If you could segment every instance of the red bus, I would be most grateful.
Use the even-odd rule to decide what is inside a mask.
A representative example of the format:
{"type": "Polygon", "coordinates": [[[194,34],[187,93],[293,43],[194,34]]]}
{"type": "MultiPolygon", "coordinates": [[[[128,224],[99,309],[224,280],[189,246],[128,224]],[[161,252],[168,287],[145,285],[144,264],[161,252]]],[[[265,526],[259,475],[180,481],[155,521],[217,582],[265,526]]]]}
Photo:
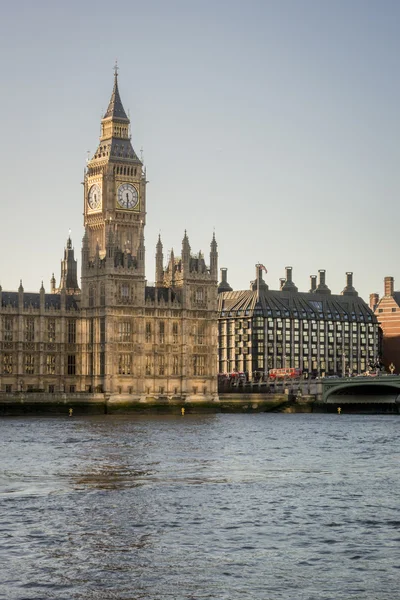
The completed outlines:
{"type": "Polygon", "coordinates": [[[289,368],[285,368],[271,369],[269,371],[269,377],[272,379],[285,379],[283,378],[293,379],[300,378],[302,374],[302,370],[298,368],[287,367],[289,368]]]}

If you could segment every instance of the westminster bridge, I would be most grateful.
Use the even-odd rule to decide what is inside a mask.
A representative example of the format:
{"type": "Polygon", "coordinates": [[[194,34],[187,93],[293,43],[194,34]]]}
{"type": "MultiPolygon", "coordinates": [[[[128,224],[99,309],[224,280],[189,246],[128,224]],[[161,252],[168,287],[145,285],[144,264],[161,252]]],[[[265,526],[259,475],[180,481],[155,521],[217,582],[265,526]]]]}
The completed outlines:
{"type": "Polygon", "coordinates": [[[240,385],[219,386],[219,395],[236,393],[241,394],[285,394],[291,397],[297,397],[299,401],[303,398],[313,398],[321,403],[329,405],[352,404],[396,404],[400,407],[400,375],[380,374],[376,375],[347,377],[329,377],[312,379],[286,380],[271,382],[247,382],[240,385]]]}

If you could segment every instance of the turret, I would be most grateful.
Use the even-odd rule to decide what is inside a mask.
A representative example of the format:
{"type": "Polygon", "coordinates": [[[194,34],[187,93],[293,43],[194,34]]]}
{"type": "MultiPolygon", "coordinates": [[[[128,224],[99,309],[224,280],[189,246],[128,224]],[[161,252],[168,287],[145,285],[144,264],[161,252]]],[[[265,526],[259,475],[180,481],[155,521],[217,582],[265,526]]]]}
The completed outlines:
{"type": "Polygon", "coordinates": [[[20,310],[22,310],[24,305],[24,289],[22,284],[22,280],[20,280],[20,284],[18,290],[18,302],[20,310]]]}
{"type": "Polygon", "coordinates": [[[41,313],[43,313],[45,309],[45,291],[43,283],[43,280],[41,283],[40,293],[39,291],[40,297],[40,309],[41,313]]]}
{"type": "Polygon", "coordinates": [[[61,262],[61,274],[59,290],[64,289],[67,294],[75,294],[80,293],[77,278],[77,262],[74,257],[74,250],[72,247],[72,243],[70,235],[67,240],[67,244],[64,253],[64,258],[61,262]]]}
{"type": "Polygon", "coordinates": [[[157,287],[163,287],[163,247],[160,236],[159,234],[158,241],[156,247],[156,275],[155,282],[157,287]]]}
{"type": "Polygon", "coordinates": [[[87,228],[85,228],[85,232],[82,241],[82,265],[81,263],[82,275],[84,271],[85,271],[89,264],[90,251],[89,246],[89,238],[87,228]]]}
{"type": "Polygon", "coordinates": [[[218,274],[218,260],[217,243],[215,237],[215,233],[213,233],[213,237],[210,246],[210,274],[213,279],[217,280],[218,274]]]}
{"type": "Polygon", "coordinates": [[[141,274],[144,275],[145,271],[145,248],[144,229],[142,221],[140,224],[139,233],[139,241],[137,253],[137,257],[138,269],[141,274]]]}
{"type": "Polygon", "coordinates": [[[182,265],[183,271],[186,275],[189,274],[190,262],[190,256],[191,250],[186,230],[185,229],[184,237],[182,241],[182,265]]]}
{"type": "Polygon", "coordinates": [[[56,280],[53,272],[50,282],[50,289],[53,294],[56,292],[56,280]]]}

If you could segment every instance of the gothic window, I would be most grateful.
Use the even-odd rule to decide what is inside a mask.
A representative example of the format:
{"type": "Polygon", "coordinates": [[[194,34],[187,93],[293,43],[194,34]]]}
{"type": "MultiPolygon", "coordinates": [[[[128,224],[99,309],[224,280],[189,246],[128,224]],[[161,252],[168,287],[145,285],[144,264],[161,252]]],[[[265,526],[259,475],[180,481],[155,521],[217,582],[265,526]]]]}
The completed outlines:
{"type": "Polygon", "coordinates": [[[120,342],[127,342],[131,341],[131,322],[129,321],[118,322],[118,338],[120,342]]]}
{"type": "Polygon", "coordinates": [[[205,373],[205,357],[201,355],[194,355],[193,358],[193,375],[198,376],[203,376],[205,373]]]}
{"type": "Polygon", "coordinates": [[[179,343],[178,342],[178,323],[176,322],[174,322],[172,326],[173,342],[175,344],[179,343]]]}
{"type": "Polygon", "coordinates": [[[67,358],[67,374],[70,375],[75,375],[76,373],[76,356],[74,355],[68,355],[67,358]]]}
{"type": "Polygon", "coordinates": [[[76,319],[70,319],[68,320],[67,339],[69,344],[75,344],[76,342],[76,319]]]}
{"type": "Polygon", "coordinates": [[[160,375],[164,375],[165,373],[165,358],[163,355],[159,355],[158,358],[158,374],[160,375]]]}
{"type": "Polygon", "coordinates": [[[130,294],[130,290],[129,285],[124,283],[124,284],[121,285],[120,290],[120,294],[122,301],[126,302],[127,301],[128,301],[130,294]]]}
{"type": "Polygon", "coordinates": [[[12,374],[13,372],[13,358],[12,354],[7,353],[3,355],[3,372],[6,374],[12,374]]]}
{"type": "Polygon", "coordinates": [[[152,363],[151,356],[147,355],[146,357],[145,374],[148,376],[152,374],[152,363]]]}
{"type": "Polygon", "coordinates": [[[100,304],[101,306],[105,306],[105,285],[103,284],[101,284],[100,289],[100,304]]]}
{"type": "Polygon", "coordinates": [[[174,375],[178,375],[179,365],[179,361],[178,356],[174,355],[173,357],[172,364],[172,374],[174,375]]]}
{"type": "Polygon", "coordinates": [[[25,373],[30,375],[34,373],[34,355],[30,354],[26,354],[28,355],[25,355],[25,373]]]}
{"type": "Polygon", "coordinates": [[[204,344],[205,334],[205,323],[199,323],[198,326],[197,344],[202,345],[204,344]]]}
{"type": "Polygon", "coordinates": [[[100,354],[100,375],[103,376],[105,375],[105,354],[106,353],[102,352],[100,354]]]}
{"type": "Polygon", "coordinates": [[[151,324],[150,322],[146,322],[145,339],[147,343],[151,342],[151,324]]]}
{"type": "Polygon", "coordinates": [[[100,343],[103,344],[105,343],[106,339],[106,334],[105,319],[104,317],[100,319],[100,343]]]}
{"type": "Polygon", "coordinates": [[[89,307],[93,307],[95,303],[95,293],[94,286],[90,286],[89,289],[89,307]]]}
{"type": "Polygon", "coordinates": [[[195,302],[199,302],[199,303],[203,302],[204,298],[204,293],[203,288],[197,288],[195,292],[195,302]]]}
{"type": "Polygon", "coordinates": [[[25,341],[29,342],[33,342],[34,340],[34,318],[30,317],[29,316],[26,320],[25,341]]]}
{"type": "Polygon", "coordinates": [[[89,327],[89,343],[92,344],[94,343],[94,326],[93,319],[90,319],[88,323],[89,327]]]}
{"type": "Polygon", "coordinates": [[[3,323],[4,329],[4,341],[13,341],[13,321],[12,317],[4,317],[3,323]]]}
{"type": "Polygon", "coordinates": [[[94,374],[93,363],[93,355],[91,352],[88,357],[88,375],[92,375],[94,374]]]}
{"type": "Polygon", "coordinates": [[[54,375],[55,373],[55,369],[56,359],[55,355],[47,355],[46,358],[46,373],[49,375],[54,375]]]}
{"type": "Polygon", "coordinates": [[[54,343],[56,340],[56,323],[55,319],[49,319],[47,322],[47,341],[50,343],[54,343]]]}
{"type": "Polygon", "coordinates": [[[159,324],[159,342],[160,344],[164,344],[165,342],[165,325],[164,321],[161,321],[159,324]]]}
{"type": "Polygon", "coordinates": [[[131,355],[129,354],[120,354],[119,357],[118,369],[118,373],[121,375],[130,375],[131,373],[131,355]]]}

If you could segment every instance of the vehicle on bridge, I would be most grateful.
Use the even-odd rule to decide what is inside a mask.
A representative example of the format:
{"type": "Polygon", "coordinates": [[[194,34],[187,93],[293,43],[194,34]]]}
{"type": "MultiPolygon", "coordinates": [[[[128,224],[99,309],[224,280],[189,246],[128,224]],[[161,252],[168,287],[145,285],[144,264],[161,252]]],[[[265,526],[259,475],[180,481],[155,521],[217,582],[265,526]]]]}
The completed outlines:
{"type": "Polygon", "coordinates": [[[290,368],[284,368],[270,369],[268,374],[270,379],[286,379],[284,378],[292,379],[296,379],[301,377],[302,373],[302,369],[288,367],[290,368]]]}

